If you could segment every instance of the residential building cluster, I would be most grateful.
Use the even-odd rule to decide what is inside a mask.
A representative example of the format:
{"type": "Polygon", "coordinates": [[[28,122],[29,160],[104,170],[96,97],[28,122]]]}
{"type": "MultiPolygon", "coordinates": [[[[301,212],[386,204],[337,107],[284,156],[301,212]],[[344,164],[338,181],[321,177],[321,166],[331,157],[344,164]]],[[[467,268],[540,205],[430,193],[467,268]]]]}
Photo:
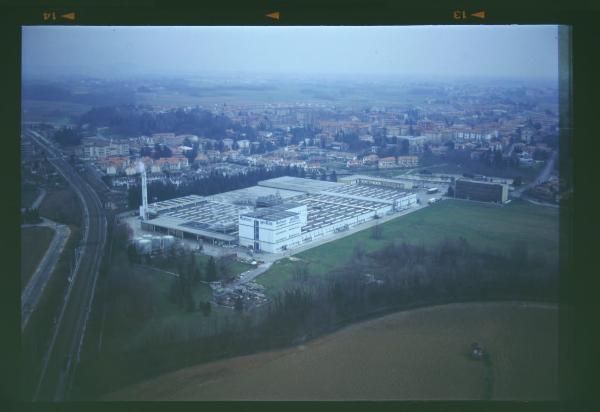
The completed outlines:
{"type": "Polygon", "coordinates": [[[556,147],[555,142],[558,135],[558,105],[552,94],[537,90],[526,90],[525,96],[536,96],[542,103],[523,107],[510,100],[512,94],[499,88],[467,90],[463,87],[448,86],[441,89],[446,99],[428,99],[420,104],[361,107],[310,103],[280,104],[222,104],[203,108],[215,114],[226,116],[244,129],[226,129],[222,136],[212,137],[165,132],[119,140],[96,137],[85,138],[76,153],[82,158],[94,162],[103,173],[114,178],[117,184],[137,172],[135,166],[140,160],[146,167],[147,173],[172,178],[171,174],[203,175],[219,166],[225,174],[239,172],[238,167],[298,167],[311,176],[347,171],[358,173],[368,170],[414,168],[429,164],[437,158],[443,163],[454,151],[463,152],[471,161],[486,160],[492,151],[496,156],[520,167],[528,167],[544,161],[556,147]]]}

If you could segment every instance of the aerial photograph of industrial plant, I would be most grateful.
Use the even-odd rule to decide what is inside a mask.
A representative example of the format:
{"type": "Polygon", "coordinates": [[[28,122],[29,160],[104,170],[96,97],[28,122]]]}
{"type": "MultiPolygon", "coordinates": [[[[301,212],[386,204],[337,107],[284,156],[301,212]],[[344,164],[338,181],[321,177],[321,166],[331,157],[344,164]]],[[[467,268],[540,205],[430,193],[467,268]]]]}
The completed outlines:
{"type": "Polygon", "coordinates": [[[53,26],[22,27],[20,171],[21,199],[21,399],[31,401],[382,400],[555,400],[559,398],[559,206],[573,197],[572,184],[559,173],[559,158],[567,156],[559,119],[567,103],[559,89],[561,26],[130,26],[53,26]]]}

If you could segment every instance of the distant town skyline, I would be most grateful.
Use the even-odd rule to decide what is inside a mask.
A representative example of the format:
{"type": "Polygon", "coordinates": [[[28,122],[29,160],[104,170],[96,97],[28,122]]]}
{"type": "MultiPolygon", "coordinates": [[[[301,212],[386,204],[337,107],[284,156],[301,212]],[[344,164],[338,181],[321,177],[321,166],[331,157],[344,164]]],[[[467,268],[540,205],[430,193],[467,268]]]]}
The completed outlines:
{"type": "Polygon", "coordinates": [[[403,26],[233,27],[137,27],[25,26],[22,31],[22,60],[23,74],[80,75],[115,77],[133,75],[164,75],[241,74],[353,76],[411,76],[436,78],[455,77],[505,77],[554,81],[558,79],[558,26],[403,26]]]}

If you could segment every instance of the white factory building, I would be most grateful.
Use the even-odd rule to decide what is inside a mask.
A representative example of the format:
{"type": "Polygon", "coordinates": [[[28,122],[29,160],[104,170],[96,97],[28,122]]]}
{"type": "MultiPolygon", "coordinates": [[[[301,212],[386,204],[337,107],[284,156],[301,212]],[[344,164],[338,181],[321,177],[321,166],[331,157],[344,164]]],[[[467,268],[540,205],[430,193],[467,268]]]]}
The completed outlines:
{"type": "Polygon", "coordinates": [[[255,251],[275,253],[294,248],[348,229],[374,219],[406,209],[415,205],[417,201],[416,194],[388,186],[354,183],[339,183],[284,176],[259,182],[257,186],[205,197],[192,195],[148,205],[148,219],[141,224],[143,229],[222,244],[237,244],[255,251]]]}
{"type": "Polygon", "coordinates": [[[302,244],[302,227],[306,227],[308,220],[307,206],[299,203],[285,203],[283,204],[259,209],[252,212],[241,214],[239,218],[239,244],[257,251],[263,251],[273,253],[283,250],[289,249],[302,244]]]}

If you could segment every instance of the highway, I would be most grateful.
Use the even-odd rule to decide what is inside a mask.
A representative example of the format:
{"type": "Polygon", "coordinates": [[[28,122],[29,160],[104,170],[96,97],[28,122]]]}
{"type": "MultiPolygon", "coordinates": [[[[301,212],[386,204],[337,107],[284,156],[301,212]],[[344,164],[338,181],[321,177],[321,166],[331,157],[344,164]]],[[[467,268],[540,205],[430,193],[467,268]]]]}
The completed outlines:
{"type": "Polygon", "coordinates": [[[76,193],[82,204],[84,215],[82,231],[83,235],[72,279],[65,294],[64,301],[43,363],[38,385],[32,400],[47,401],[57,401],[68,400],[74,372],[78,362],[93,299],[100,266],[105,248],[107,233],[107,220],[102,208],[102,204],[96,192],[77,173],[52,144],[37,132],[30,130],[23,130],[31,139],[46,152],[48,160],[65,179],[76,193]]]}

